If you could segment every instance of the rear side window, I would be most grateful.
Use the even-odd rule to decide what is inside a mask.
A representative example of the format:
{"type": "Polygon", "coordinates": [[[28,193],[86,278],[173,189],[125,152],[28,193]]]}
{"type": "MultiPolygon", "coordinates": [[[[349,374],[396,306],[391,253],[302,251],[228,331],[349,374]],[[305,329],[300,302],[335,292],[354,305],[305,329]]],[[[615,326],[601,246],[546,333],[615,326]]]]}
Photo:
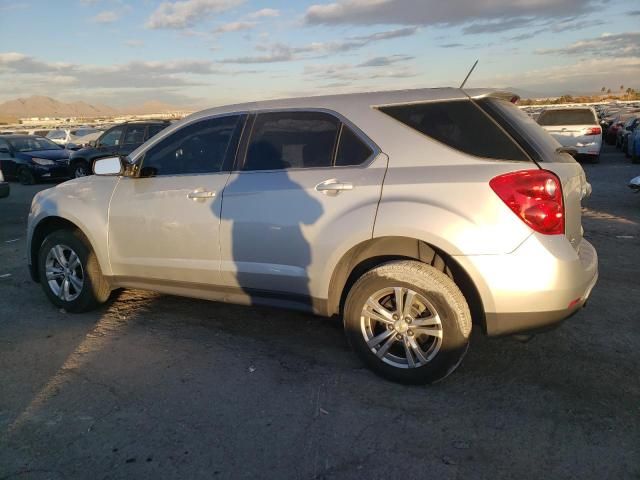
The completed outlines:
{"type": "Polygon", "coordinates": [[[331,115],[321,112],[275,112],[259,114],[255,121],[243,168],[243,170],[273,170],[295,168],[307,168],[328,167],[332,166],[338,133],[340,126],[339,120],[331,115]]]}
{"type": "Polygon", "coordinates": [[[593,112],[587,109],[568,109],[566,110],[546,110],[541,113],[537,120],[540,125],[545,126],[578,125],[589,125],[598,123],[593,112]]]}
{"type": "Polygon", "coordinates": [[[449,101],[380,107],[379,110],[410,127],[450,147],[468,154],[484,158],[525,161],[529,160],[522,150],[494,122],[469,100],[449,101]]]}
{"type": "Polygon", "coordinates": [[[142,162],[141,176],[145,177],[154,176],[187,174],[216,173],[222,171],[226,161],[235,155],[235,145],[237,144],[240,121],[242,117],[238,115],[202,120],[188,125],[174,132],[155,145],[146,153],[142,162]]]}

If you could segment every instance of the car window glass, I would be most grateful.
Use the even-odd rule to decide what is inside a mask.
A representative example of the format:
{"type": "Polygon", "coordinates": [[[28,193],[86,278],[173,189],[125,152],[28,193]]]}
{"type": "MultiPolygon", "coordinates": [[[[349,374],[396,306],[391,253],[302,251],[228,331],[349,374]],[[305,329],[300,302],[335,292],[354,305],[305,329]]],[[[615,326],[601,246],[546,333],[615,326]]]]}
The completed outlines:
{"type": "Polygon", "coordinates": [[[105,133],[101,138],[99,142],[101,146],[108,146],[106,147],[116,146],[120,144],[120,138],[123,130],[120,126],[119,128],[115,128],[105,133]]]}
{"type": "Polygon", "coordinates": [[[59,145],[46,138],[31,136],[26,136],[22,137],[10,138],[8,141],[14,150],[18,152],[27,152],[51,150],[58,150],[63,148],[59,145]]]}
{"type": "Polygon", "coordinates": [[[594,114],[588,109],[568,109],[566,110],[547,110],[542,112],[538,119],[538,123],[543,126],[579,125],[583,125],[598,124],[594,114]]]}
{"type": "Polygon", "coordinates": [[[334,116],[321,112],[279,112],[259,114],[256,118],[243,170],[268,170],[294,168],[307,168],[328,167],[332,165],[335,145],[340,122],[334,116]]]}
{"type": "Polygon", "coordinates": [[[515,142],[499,128],[475,105],[469,100],[455,100],[451,101],[430,102],[417,104],[380,107],[381,111],[410,127],[450,147],[471,155],[485,158],[509,160],[529,160],[515,142]]]}
{"type": "Polygon", "coordinates": [[[0,139],[0,149],[9,150],[9,146],[6,140],[0,139]]]}
{"type": "Polygon", "coordinates": [[[122,144],[140,144],[144,142],[145,125],[132,125],[127,127],[126,133],[122,144]]]}
{"type": "Polygon", "coordinates": [[[360,165],[366,161],[373,153],[372,149],[360,139],[352,129],[343,124],[335,164],[334,165],[339,166],[360,165]]]}
{"type": "Polygon", "coordinates": [[[182,174],[214,173],[221,171],[228,155],[236,154],[232,145],[238,142],[234,134],[239,123],[240,116],[227,116],[225,117],[204,120],[185,126],[162,140],[147,152],[142,162],[141,176],[175,175],[182,174]]]}
{"type": "Polygon", "coordinates": [[[147,139],[151,138],[164,129],[168,125],[149,125],[148,128],[147,139]]]}
{"type": "Polygon", "coordinates": [[[66,137],[66,132],[61,130],[53,130],[47,134],[47,138],[52,139],[65,139],[66,137]]]}

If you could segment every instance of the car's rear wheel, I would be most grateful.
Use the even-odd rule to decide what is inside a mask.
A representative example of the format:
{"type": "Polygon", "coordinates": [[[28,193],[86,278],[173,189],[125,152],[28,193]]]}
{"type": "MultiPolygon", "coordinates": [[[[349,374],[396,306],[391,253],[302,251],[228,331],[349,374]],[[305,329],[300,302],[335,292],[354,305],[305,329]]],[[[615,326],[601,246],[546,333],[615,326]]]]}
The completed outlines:
{"type": "Polygon", "coordinates": [[[95,255],[84,238],[79,232],[70,230],[58,230],[48,235],[40,247],[38,261],[38,268],[41,285],[49,299],[57,306],[71,312],[81,312],[91,310],[108,299],[110,292],[110,286],[102,274],[95,255]]]}
{"type": "Polygon", "coordinates": [[[82,161],[79,161],[73,164],[72,177],[75,178],[79,178],[87,176],[91,174],[89,167],[89,166],[86,162],[82,161]]]}
{"type": "Polygon", "coordinates": [[[377,267],[363,275],[352,287],[345,303],[344,314],[345,332],[350,343],[362,360],[376,373],[393,381],[412,384],[432,383],[442,379],[454,371],[461,362],[468,348],[471,325],[471,317],[468,306],[463,295],[450,277],[430,266],[416,261],[393,261],[377,267]]]}
{"type": "Polygon", "coordinates": [[[33,174],[28,168],[24,167],[23,167],[19,169],[17,176],[19,182],[23,185],[31,185],[35,184],[35,178],[33,174]]]}

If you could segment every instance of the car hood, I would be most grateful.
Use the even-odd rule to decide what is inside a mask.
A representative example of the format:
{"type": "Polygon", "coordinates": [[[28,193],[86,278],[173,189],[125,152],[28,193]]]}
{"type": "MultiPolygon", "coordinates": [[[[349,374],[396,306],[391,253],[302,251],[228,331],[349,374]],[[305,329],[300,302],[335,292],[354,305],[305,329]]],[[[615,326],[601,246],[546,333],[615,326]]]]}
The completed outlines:
{"type": "Polygon", "coordinates": [[[52,150],[47,150],[27,152],[19,152],[17,155],[24,159],[39,158],[54,160],[68,160],[70,153],[67,149],[54,149],[52,150]]]}
{"type": "Polygon", "coordinates": [[[86,147],[73,151],[71,154],[71,158],[73,158],[77,156],[85,157],[87,155],[93,154],[95,151],[95,149],[91,147],[86,147]]]}

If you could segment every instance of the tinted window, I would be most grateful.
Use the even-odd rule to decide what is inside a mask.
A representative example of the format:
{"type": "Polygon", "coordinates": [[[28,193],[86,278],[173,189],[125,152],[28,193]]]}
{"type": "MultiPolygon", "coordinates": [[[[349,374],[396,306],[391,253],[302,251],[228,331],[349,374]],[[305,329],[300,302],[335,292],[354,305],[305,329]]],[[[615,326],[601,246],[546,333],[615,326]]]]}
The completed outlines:
{"type": "Polygon", "coordinates": [[[510,138],[487,117],[480,109],[469,100],[435,102],[407,105],[380,107],[381,111],[412,128],[457,150],[480,157],[496,159],[515,160],[529,160],[526,156],[510,138]]]}
{"type": "Polygon", "coordinates": [[[66,137],[66,132],[62,130],[53,130],[47,134],[47,138],[52,139],[65,139],[66,137]]]}
{"type": "Polygon", "coordinates": [[[562,146],[537,123],[512,103],[494,98],[483,98],[477,101],[479,106],[506,130],[525,150],[535,161],[570,162],[574,162],[570,155],[557,155],[556,150],[562,146]]]}
{"type": "Polygon", "coordinates": [[[338,166],[360,165],[363,163],[371,156],[373,152],[370,147],[361,140],[350,128],[344,125],[342,127],[335,165],[338,166]]]}
{"type": "Polygon", "coordinates": [[[125,136],[122,144],[142,144],[144,141],[145,125],[131,125],[127,127],[125,136]]]}
{"type": "Polygon", "coordinates": [[[168,125],[148,125],[147,139],[151,138],[164,129],[168,125]]]}
{"type": "Polygon", "coordinates": [[[336,118],[328,114],[320,112],[280,112],[259,114],[255,122],[243,170],[269,170],[278,169],[328,167],[332,165],[336,141],[340,123],[336,118]]]}
{"type": "Polygon", "coordinates": [[[538,118],[538,124],[545,126],[572,125],[589,125],[598,123],[596,120],[595,116],[589,109],[569,109],[565,110],[547,110],[542,112],[538,118]]]}
{"type": "Polygon", "coordinates": [[[142,176],[212,173],[221,171],[226,159],[236,154],[234,146],[237,142],[237,135],[234,135],[239,125],[240,116],[229,116],[200,121],[184,127],[165,138],[147,152],[142,162],[142,176]]]}
{"type": "Polygon", "coordinates": [[[108,131],[101,137],[99,142],[101,146],[106,146],[108,147],[120,145],[120,140],[123,130],[122,126],[108,131]]]}

